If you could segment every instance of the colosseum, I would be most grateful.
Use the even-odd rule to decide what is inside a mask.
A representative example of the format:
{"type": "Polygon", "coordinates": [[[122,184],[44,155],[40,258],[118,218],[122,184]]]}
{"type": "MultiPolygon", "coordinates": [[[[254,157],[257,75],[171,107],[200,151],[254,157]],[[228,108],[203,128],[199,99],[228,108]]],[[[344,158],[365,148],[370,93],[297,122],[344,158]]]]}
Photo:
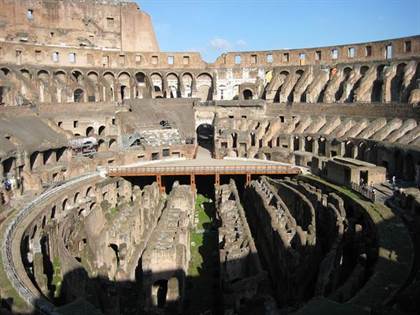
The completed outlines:
{"type": "Polygon", "coordinates": [[[0,314],[84,315],[173,314],[262,314],[273,315],[350,314],[395,315],[420,313],[420,35],[379,41],[326,47],[223,53],[212,63],[205,62],[198,52],[161,52],[150,16],[131,0],[0,0],[0,314]]]}

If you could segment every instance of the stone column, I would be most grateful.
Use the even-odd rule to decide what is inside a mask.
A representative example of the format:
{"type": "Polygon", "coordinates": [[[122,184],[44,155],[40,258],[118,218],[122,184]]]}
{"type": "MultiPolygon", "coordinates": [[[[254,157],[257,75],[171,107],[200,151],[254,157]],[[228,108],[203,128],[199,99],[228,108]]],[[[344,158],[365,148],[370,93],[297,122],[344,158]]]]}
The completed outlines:
{"type": "Polygon", "coordinates": [[[299,151],[305,151],[305,139],[302,135],[300,138],[299,136],[299,151]]]}
{"type": "Polygon", "coordinates": [[[314,155],[318,155],[319,147],[319,145],[317,139],[313,138],[312,141],[312,152],[314,155]]]}

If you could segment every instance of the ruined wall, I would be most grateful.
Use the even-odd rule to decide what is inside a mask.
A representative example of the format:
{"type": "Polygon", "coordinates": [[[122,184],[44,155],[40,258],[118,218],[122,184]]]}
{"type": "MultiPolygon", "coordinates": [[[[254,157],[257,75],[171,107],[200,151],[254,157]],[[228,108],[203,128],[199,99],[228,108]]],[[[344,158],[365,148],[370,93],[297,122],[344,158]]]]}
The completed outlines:
{"type": "Polygon", "coordinates": [[[219,245],[221,289],[223,293],[223,300],[226,310],[231,308],[239,312],[244,309],[246,309],[246,305],[267,289],[266,275],[262,268],[255,244],[243,209],[240,200],[235,183],[232,179],[229,184],[220,186],[217,190],[216,195],[216,205],[218,218],[220,222],[219,233],[219,245]]]}
{"type": "Polygon", "coordinates": [[[270,180],[264,177],[257,181],[253,181],[250,187],[246,190],[245,197],[247,215],[256,244],[263,261],[263,265],[270,274],[271,279],[276,279],[273,284],[276,299],[281,307],[290,306],[299,307],[307,297],[314,295],[330,296],[341,301],[347,300],[357,292],[357,288],[364,284],[367,267],[374,262],[375,256],[372,250],[375,245],[371,242],[375,235],[370,222],[366,217],[362,219],[361,214],[352,212],[348,213],[342,199],[334,194],[326,195],[311,185],[289,180],[270,180]]]}
{"type": "Polygon", "coordinates": [[[61,46],[86,47],[100,49],[104,48],[125,51],[160,51],[150,18],[146,13],[142,12],[134,2],[128,1],[81,1],[77,0],[67,1],[58,0],[52,1],[38,1],[22,0],[18,1],[2,0],[0,4],[1,9],[0,18],[0,37],[3,41],[30,44],[61,46]]]}
{"type": "Polygon", "coordinates": [[[156,309],[157,307],[180,312],[185,294],[186,276],[190,259],[190,233],[189,229],[192,223],[195,201],[195,196],[191,190],[191,186],[180,185],[176,181],[167,199],[166,204],[158,223],[147,245],[147,247],[141,259],[143,275],[142,289],[144,294],[144,301],[146,309],[151,310],[156,309]]]}

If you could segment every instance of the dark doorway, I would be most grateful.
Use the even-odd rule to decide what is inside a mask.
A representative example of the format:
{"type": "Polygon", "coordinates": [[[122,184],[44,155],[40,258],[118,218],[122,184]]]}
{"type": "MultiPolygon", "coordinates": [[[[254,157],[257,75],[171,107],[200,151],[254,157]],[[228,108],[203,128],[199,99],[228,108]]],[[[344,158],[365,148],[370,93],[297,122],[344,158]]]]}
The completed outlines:
{"type": "Polygon", "coordinates": [[[245,100],[251,100],[253,98],[253,94],[252,91],[247,89],[248,90],[244,90],[243,92],[243,96],[245,100]]]}
{"type": "Polygon", "coordinates": [[[154,288],[157,288],[157,307],[160,308],[164,308],[166,303],[167,294],[168,288],[168,280],[157,280],[153,285],[154,288]]]}
{"type": "Polygon", "coordinates": [[[78,103],[83,102],[83,97],[84,93],[82,89],[76,89],[74,92],[74,102],[78,103]]]}
{"type": "Polygon", "coordinates": [[[197,127],[196,131],[197,135],[197,141],[198,145],[203,147],[209,150],[210,151],[212,151],[214,142],[214,129],[213,125],[209,124],[202,124],[197,127]]]}

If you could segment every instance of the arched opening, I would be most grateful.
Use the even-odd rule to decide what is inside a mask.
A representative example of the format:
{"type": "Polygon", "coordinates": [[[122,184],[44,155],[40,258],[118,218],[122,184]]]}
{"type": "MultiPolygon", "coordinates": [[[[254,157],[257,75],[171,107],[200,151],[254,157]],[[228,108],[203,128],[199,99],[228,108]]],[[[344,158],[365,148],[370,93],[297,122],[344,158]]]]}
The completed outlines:
{"type": "Polygon", "coordinates": [[[405,62],[400,64],[398,64],[394,78],[391,81],[391,101],[396,102],[402,101],[400,100],[402,89],[402,84],[404,76],[404,70],[406,66],[405,62]]]}
{"type": "Polygon", "coordinates": [[[40,161],[39,152],[35,152],[31,154],[30,159],[30,169],[32,170],[40,165],[40,161]]]}
{"type": "Polygon", "coordinates": [[[100,126],[98,130],[98,134],[101,136],[105,135],[105,126],[100,126]]]}
{"type": "Polygon", "coordinates": [[[151,75],[151,79],[153,88],[153,97],[156,98],[163,97],[163,82],[161,74],[155,73],[151,75]]]}
{"type": "Polygon", "coordinates": [[[376,78],[374,82],[373,83],[371,98],[371,101],[374,102],[381,102],[382,98],[383,78],[383,71],[385,67],[385,65],[379,65],[376,70],[376,78]]]}
{"type": "Polygon", "coordinates": [[[159,308],[164,308],[166,303],[168,288],[168,280],[159,280],[154,283],[152,288],[152,292],[153,300],[155,301],[155,305],[159,308]]]}
{"type": "Polygon", "coordinates": [[[185,73],[182,77],[182,81],[184,89],[184,93],[183,97],[192,97],[192,92],[193,78],[191,74],[189,73],[185,73]]]}
{"type": "Polygon", "coordinates": [[[128,88],[124,85],[122,85],[121,84],[120,89],[121,100],[124,100],[126,97],[126,88],[128,88]]]}
{"type": "Polygon", "coordinates": [[[144,73],[140,72],[139,72],[135,74],[135,77],[138,84],[145,84],[146,80],[146,77],[144,73]]]}
{"type": "Polygon", "coordinates": [[[360,77],[354,85],[352,89],[348,98],[349,103],[354,101],[354,97],[355,93],[359,87],[361,83],[363,78],[366,74],[369,69],[369,67],[367,66],[362,66],[360,69],[360,77]]]}
{"type": "Polygon", "coordinates": [[[340,84],[340,85],[335,95],[336,100],[340,100],[343,95],[344,90],[344,86],[348,80],[352,71],[353,70],[349,67],[345,67],[343,71],[343,75],[344,77],[340,84]]]}
{"type": "Polygon", "coordinates": [[[205,73],[201,74],[197,77],[197,93],[198,93],[197,97],[198,97],[203,101],[205,101],[212,100],[213,86],[212,82],[212,78],[209,74],[205,73]]]}
{"type": "Polygon", "coordinates": [[[117,268],[119,267],[120,263],[119,250],[118,245],[112,243],[108,245],[110,246],[109,247],[114,251],[116,258],[117,264],[117,268]]]}
{"type": "Polygon", "coordinates": [[[50,218],[53,219],[55,218],[56,210],[56,206],[54,205],[51,210],[51,214],[50,218]]]}
{"type": "Polygon", "coordinates": [[[81,89],[77,89],[74,91],[74,95],[73,99],[75,103],[78,103],[83,102],[84,91],[81,89]]]}
{"type": "Polygon", "coordinates": [[[288,103],[292,103],[296,101],[296,102],[300,100],[294,100],[293,96],[295,88],[299,82],[301,78],[304,74],[304,71],[300,69],[296,71],[296,78],[297,76],[296,82],[289,94],[287,98],[288,102],[288,103]]]}
{"type": "Polygon", "coordinates": [[[324,138],[320,138],[318,141],[318,154],[321,156],[326,156],[326,139],[324,138]]]}
{"type": "Polygon", "coordinates": [[[204,123],[206,124],[200,124],[197,128],[196,130],[197,138],[198,145],[205,148],[211,152],[213,148],[214,140],[214,126],[210,124],[204,123]]]}
{"type": "Polygon", "coordinates": [[[169,87],[170,98],[176,98],[180,97],[179,88],[179,82],[178,77],[176,74],[172,73],[167,76],[168,87],[169,87]]]}
{"type": "Polygon", "coordinates": [[[120,101],[124,101],[126,99],[130,99],[131,95],[130,97],[130,75],[126,72],[122,72],[118,77],[118,81],[120,85],[119,94],[120,92],[119,99],[120,101]]]}
{"type": "Polygon", "coordinates": [[[115,150],[117,146],[117,143],[115,139],[111,139],[109,142],[109,149],[111,150],[115,150]]]}
{"type": "Polygon", "coordinates": [[[76,82],[81,83],[83,78],[83,76],[81,72],[77,70],[74,70],[72,73],[72,75],[76,82]]]}
{"type": "Polygon", "coordinates": [[[283,71],[281,72],[280,72],[278,80],[281,82],[278,87],[275,95],[274,98],[273,102],[279,103],[280,101],[280,99],[281,89],[289,74],[289,72],[287,71],[283,71]]]}
{"type": "Polygon", "coordinates": [[[89,126],[86,130],[86,136],[89,137],[94,135],[94,128],[90,126],[90,128],[89,126]]]}
{"type": "Polygon", "coordinates": [[[305,140],[305,151],[308,152],[312,152],[313,148],[313,139],[310,137],[306,137],[305,140]]]}
{"type": "Polygon", "coordinates": [[[244,100],[251,100],[253,98],[253,94],[251,90],[247,89],[243,91],[243,96],[244,100]]]}

